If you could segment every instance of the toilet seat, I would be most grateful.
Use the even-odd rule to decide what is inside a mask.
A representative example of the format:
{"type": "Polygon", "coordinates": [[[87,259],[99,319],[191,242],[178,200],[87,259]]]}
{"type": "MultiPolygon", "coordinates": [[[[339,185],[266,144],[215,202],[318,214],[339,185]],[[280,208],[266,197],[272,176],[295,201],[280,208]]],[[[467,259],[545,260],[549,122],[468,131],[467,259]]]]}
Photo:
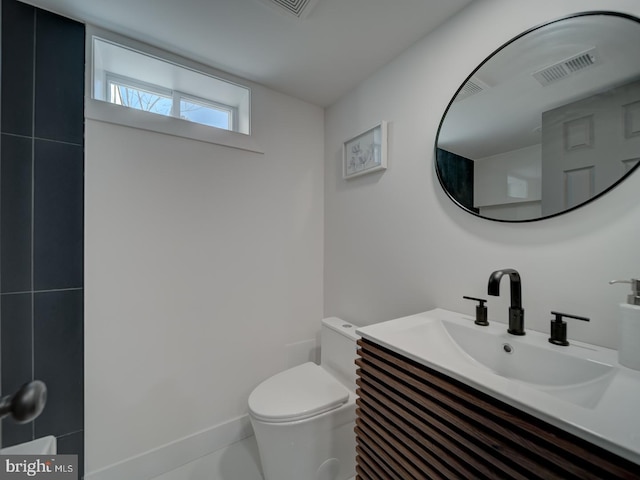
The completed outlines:
{"type": "Polygon", "coordinates": [[[258,385],[251,394],[248,401],[251,414],[257,419],[268,422],[276,423],[300,420],[324,413],[334,409],[346,403],[349,397],[349,391],[338,381],[322,368],[314,363],[308,362],[277,374],[258,385]]]}

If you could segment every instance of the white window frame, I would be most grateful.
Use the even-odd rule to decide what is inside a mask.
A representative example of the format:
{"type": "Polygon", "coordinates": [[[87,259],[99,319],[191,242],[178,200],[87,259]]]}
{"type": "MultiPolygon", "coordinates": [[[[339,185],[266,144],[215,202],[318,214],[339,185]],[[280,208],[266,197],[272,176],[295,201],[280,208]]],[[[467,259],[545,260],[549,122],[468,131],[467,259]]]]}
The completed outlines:
{"type": "Polygon", "coordinates": [[[87,119],[96,120],[200,141],[258,153],[264,153],[251,134],[251,90],[246,81],[239,82],[229,75],[209,67],[120,35],[87,24],[86,45],[86,64],[85,115],[87,119]],[[132,108],[127,108],[104,101],[108,98],[107,91],[94,92],[95,85],[93,55],[93,38],[115,44],[188,70],[205,75],[232,85],[236,85],[247,90],[248,106],[243,122],[246,133],[237,132],[240,116],[237,109],[231,106],[177,90],[173,90],[125,76],[108,72],[102,72],[103,89],[107,89],[107,78],[121,79],[123,83],[136,89],[136,85],[152,92],[170,92],[179,101],[183,99],[189,102],[201,104],[206,107],[227,111],[231,109],[232,129],[226,130],[180,118],[158,114],[132,108]]]}

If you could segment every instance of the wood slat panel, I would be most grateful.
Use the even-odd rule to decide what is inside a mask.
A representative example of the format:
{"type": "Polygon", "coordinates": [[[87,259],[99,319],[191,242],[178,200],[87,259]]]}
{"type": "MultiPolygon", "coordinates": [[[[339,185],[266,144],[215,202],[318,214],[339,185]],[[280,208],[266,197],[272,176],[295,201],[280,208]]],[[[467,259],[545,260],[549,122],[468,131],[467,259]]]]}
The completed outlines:
{"type": "Polygon", "coordinates": [[[614,462],[608,461],[606,457],[613,455],[578,438],[496,400],[461,383],[437,373],[417,363],[410,364],[392,352],[377,349],[375,358],[385,360],[377,367],[388,370],[395,368],[399,357],[402,364],[409,365],[408,374],[398,373],[408,383],[420,387],[424,381],[430,382],[431,388],[429,392],[432,396],[446,403],[455,400],[461,400],[456,406],[458,410],[462,410],[481,425],[491,423],[491,429],[498,429],[505,438],[525,447],[527,452],[536,454],[553,464],[555,468],[565,470],[570,474],[582,479],[593,478],[601,478],[607,475],[620,475],[623,479],[628,472],[628,468],[619,468],[619,461],[630,463],[625,460],[615,456],[614,462]],[[583,462],[585,455],[592,454],[595,449],[599,449],[601,454],[597,465],[583,462]],[[565,449],[560,453],[556,453],[558,442],[571,436],[565,444],[565,449]],[[567,454],[573,455],[571,460],[567,462],[567,454]]]}
{"type": "Polygon", "coordinates": [[[437,452],[422,448],[418,444],[409,434],[402,434],[398,435],[398,429],[384,418],[376,413],[367,405],[360,413],[360,418],[357,420],[363,423],[377,425],[381,432],[381,435],[386,435],[395,443],[403,443],[410,453],[403,455],[411,461],[411,457],[416,456],[422,460],[419,465],[416,465],[421,471],[429,473],[431,477],[435,478],[444,475],[440,472],[447,472],[451,475],[451,471],[445,463],[441,462],[437,455],[437,452]]]}
{"type": "Polygon", "coordinates": [[[431,478],[436,478],[440,476],[437,470],[431,466],[430,462],[435,460],[432,455],[423,456],[421,450],[415,448],[415,446],[408,437],[397,438],[380,423],[367,414],[361,412],[361,416],[357,419],[356,423],[363,431],[370,427],[374,430],[378,438],[385,439],[381,442],[378,442],[378,446],[394,453],[410,473],[414,476],[420,476],[420,472],[428,472],[431,478]]]}
{"type": "Polygon", "coordinates": [[[358,419],[356,423],[358,476],[362,480],[400,480],[446,478],[465,478],[482,479],[513,478],[522,480],[567,478],[572,479],[640,479],[640,466],[585,441],[457,381],[361,338],[358,361],[358,419]]]}
{"type": "Polygon", "coordinates": [[[377,443],[376,439],[372,439],[368,433],[357,427],[355,429],[357,441],[356,452],[360,449],[367,455],[371,461],[370,464],[381,477],[393,480],[408,480],[416,477],[410,475],[402,466],[395,461],[393,454],[387,451],[383,445],[377,443]]]}
{"type": "Polygon", "coordinates": [[[363,478],[363,476],[369,479],[376,480],[382,480],[382,478],[372,469],[368,465],[366,456],[362,455],[359,458],[362,460],[356,467],[357,478],[363,478]]]}
{"type": "MultiPolygon", "coordinates": [[[[531,480],[535,478],[548,478],[553,475],[554,469],[549,469],[530,458],[530,453],[520,445],[512,446],[511,442],[499,436],[491,429],[470,421],[460,413],[461,408],[453,399],[445,405],[435,402],[431,397],[427,396],[416,398],[416,392],[408,388],[385,373],[373,370],[374,379],[361,371],[361,381],[368,382],[394,399],[396,405],[402,405],[413,411],[420,420],[415,424],[421,426],[424,434],[428,434],[430,427],[443,433],[445,448],[455,453],[456,442],[461,445],[478,454],[477,458],[485,459],[487,448],[492,448],[491,465],[492,469],[500,468],[500,472],[504,472],[507,478],[520,478],[524,480],[531,480]],[[530,473],[534,467],[540,477],[534,476],[530,473]],[[517,473],[518,467],[524,468],[525,474],[517,473]]],[[[494,473],[492,478],[500,478],[500,474],[494,473]]],[[[476,465],[477,461],[470,464],[476,465]]]]}
{"type": "Polygon", "coordinates": [[[481,457],[476,457],[454,443],[417,417],[408,412],[402,413],[404,409],[398,404],[390,402],[384,402],[388,405],[392,405],[394,411],[363,392],[357,403],[364,406],[359,413],[364,421],[368,421],[371,416],[389,432],[412,447],[415,453],[428,461],[434,469],[447,478],[453,477],[482,479],[517,478],[524,480],[531,480],[514,472],[512,476],[504,477],[496,474],[495,469],[483,462],[481,457]],[[472,464],[476,468],[468,468],[472,464]]]}
{"type": "Polygon", "coordinates": [[[420,463],[418,456],[411,454],[404,445],[385,435],[385,432],[376,427],[374,422],[363,423],[361,419],[357,419],[356,424],[360,431],[365,433],[381,450],[384,450],[387,456],[385,459],[386,463],[391,466],[396,473],[400,474],[400,479],[409,478],[419,478],[421,475],[421,467],[416,464],[420,463]]]}
{"type": "Polygon", "coordinates": [[[365,478],[372,480],[382,480],[385,478],[379,474],[382,470],[375,460],[368,456],[360,447],[356,447],[357,454],[360,461],[358,463],[356,467],[357,473],[365,478]]]}
{"type": "MultiPolygon", "coordinates": [[[[543,461],[553,462],[555,469],[565,470],[568,474],[580,479],[599,478],[592,476],[589,468],[582,468],[576,464],[566,461],[566,454],[558,454],[551,450],[555,442],[545,443],[546,437],[532,435],[527,429],[528,423],[523,429],[520,417],[517,422],[510,421],[505,424],[502,415],[502,410],[496,410],[492,404],[490,409],[484,405],[480,405],[477,398],[469,396],[469,392],[465,392],[464,399],[453,389],[453,385],[445,385],[448,389],[442,388],[444,383],[438,378],[438,388],[433,388],[437,385],[432,382],[426,398],[432,401],[432,406],[439,405],[443,407],[450,405],[455,405],[454,413],[455,422],[466,418],[469,422],[470,432],[492,432],[498,435],[492,442],[494,449],[503,450],[518,448],[526,455],[520,455],[518,462],[531,463],[537,466],[543,461]],[[520,426],[520,433],[515,430],[516,426],[520,426]],[[531,455],[538,457],[532,461],[531,455]]],[[[372,363],[372,368],[377,369],[378,377],[384,377],[388,383],[398,389],[410,392],[409,395],[420,394],[419,388],[423,388],[424,381],[432,381],[426,378],[417,379],[392,365],[385,364],[363,351],[362,356],[368,362],[372,363]]]]}
{"type": "MultiPolygon", "coordinates": [[[[542,457],[542,461],[551,463],[553,468],[566,471],[566,475],[572,475],[581,479],[618,478],[639,478],[637,471],[639,466],[573,435],[527,414],[457,381],[414,362],[406,362],[398,355],[385,349],[378,349],[377,353],[395,361],[399,359],[413,371],[423,376],[422,381],[430,382],[434,388],[431,392],[450,397],[444,401],[451,401],[451,396],[464,400],[464,405],[475,412],[475,419],[482,425],[489,419],[493,420],[492,428],[498,428],[517,445],[526,448],[527,453],[535,452],[542,457]],[[584,461],[585,457],[597,455],[597,462],[584,461]],[[558,449],[559,444],[563,445],[563,449],[558,449]],[[542,449],[536,448],[539,443],[542,449]]],[[[389,364],[384,364],[384,368],[389,368],[389,364]]]]}
{"type": "Polygon", "coordinates": [[[509,455],[509,462],[503,463],[500,458],[494,458],[491,463],[486,460],[486,450],[483,445],[492,445],[496,442],[484,436],[479,432],[480,441],[469,439],[464,431],[457,431],[463,427],[453,414],[449,418],[455,425],[450,424],[435,414],[438,407],[430,405],[426,400],[421,407],[426,407],[427,411],[409,402],[380,384],[374,387],[372,383],[371,388],[358,391],[361,396],[374,405],[378,402],[377,398],[381,398],[399,412],[399,416],[403,417],[401,428],[405,428],[418,438],[423,440],[424,448],[436,448],[435,454],[440,455],[446,458],[447,454],[470,465],[474,465],[478,471],[477,477],[483,474],[493,480],[499,478],[509,478],[523,480],[532,480],[531,474],[522,474],[512,467],[513,459],[519,459],[517,452],[506,451],[509,455]],[[374,399],[368,395],[371,389],[375,390],[374,399]],[[409,418],[401,414],[405,410],[409,413],[409,418]],[[500,472],[495,472],[496,462],[500,468],[500,472]],[[434,442],[431,446],[427,441],[434,442]],[[498,474],[504,472],[504,477],[498,474]]]}

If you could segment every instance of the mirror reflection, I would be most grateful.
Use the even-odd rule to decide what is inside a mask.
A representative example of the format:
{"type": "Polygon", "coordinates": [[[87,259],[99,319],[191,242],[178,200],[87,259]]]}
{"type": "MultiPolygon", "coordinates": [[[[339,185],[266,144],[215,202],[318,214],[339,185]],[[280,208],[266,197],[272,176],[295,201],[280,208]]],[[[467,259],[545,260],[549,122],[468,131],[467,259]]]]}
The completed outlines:
{"type": "Polygon", "coordinates": [[[467,80],[452,101],[442,120],[436,143],[436,168],[440,182],[455,203],[472,213],[490,219],[502,221],[530,221],[557,215],[590,201],[607,191],[637,167],[640,160],[640,56],[637,49],[640,44],[640,23],[635,18],[618,14],[601,12],[585,14],[553,22],[528,32],[509,43],[486,60],[467,80]]]}

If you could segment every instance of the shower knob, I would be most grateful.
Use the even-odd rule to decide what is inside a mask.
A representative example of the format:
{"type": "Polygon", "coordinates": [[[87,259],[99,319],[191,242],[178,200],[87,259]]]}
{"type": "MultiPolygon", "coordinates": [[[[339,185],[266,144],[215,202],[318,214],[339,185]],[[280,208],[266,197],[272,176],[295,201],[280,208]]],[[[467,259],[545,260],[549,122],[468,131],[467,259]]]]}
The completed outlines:
{"type": "Polygon", "coordinates": [[[25,384],[14,394],[6,396],[0,399],[0,419],[10,414],[17,423],[27,423],[32,421],[39,416],[45,406],[47,398],[47,389],[45,383],[39,380],[35,380],[25,384]]]}

